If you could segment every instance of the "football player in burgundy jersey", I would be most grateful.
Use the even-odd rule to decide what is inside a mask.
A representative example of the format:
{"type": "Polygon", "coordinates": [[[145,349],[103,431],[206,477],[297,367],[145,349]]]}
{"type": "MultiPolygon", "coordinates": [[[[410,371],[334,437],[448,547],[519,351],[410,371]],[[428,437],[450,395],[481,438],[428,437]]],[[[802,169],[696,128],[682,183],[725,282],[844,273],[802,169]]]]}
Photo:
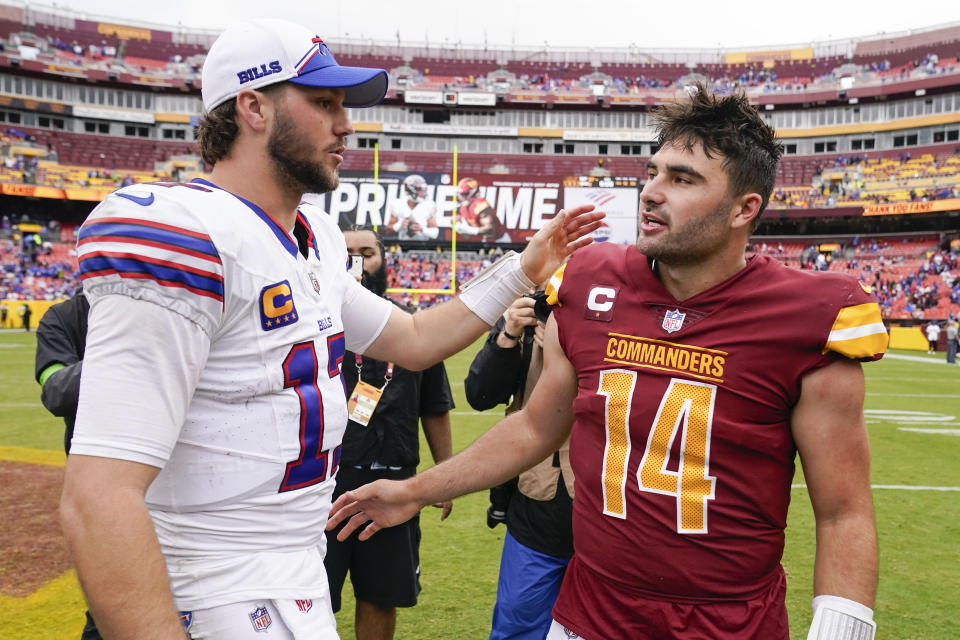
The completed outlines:
{"type": "Polygon", "coordinates": [[[659,150],[648,162],[636,248],[602,243],[577,254],[555,275],[548,290],[556,309],[546,327],[543,373],[526,407],[502,421],[460,455],[405,483],[371,483],[334,503],[331,525],[352,517],[343,535],[371,520],[363,536],[411,516],[422,506],[501,482],[556,448],[571,430],[571,461],[576,478],[573,522],[575,553],[564,579],[548,639],[788,639],[782,556],[795,455],[799,452],[816,520],[817,543],[811,640],[855,640],[874,636],[873,602],[877,578],[876,535],[869,481],[869,450],[863,414],[864,383],[860,362],[881,358],[889,340],[871,290],[846,275],[795,271],[767,257],[745,258],[745,245],[772,193],[780,149],[773,132],[743,95],[718,98],[699,85],[689,101],[666,106],[659,112],[659,150]]]}

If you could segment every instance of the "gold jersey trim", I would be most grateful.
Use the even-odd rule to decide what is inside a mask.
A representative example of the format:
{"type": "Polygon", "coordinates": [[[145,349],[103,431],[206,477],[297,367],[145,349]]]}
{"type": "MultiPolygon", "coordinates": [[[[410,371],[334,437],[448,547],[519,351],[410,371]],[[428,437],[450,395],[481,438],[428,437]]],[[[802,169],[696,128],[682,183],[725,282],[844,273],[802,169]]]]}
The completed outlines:
{"type": "Polygon", "coordinates": [[[552,306],[559,306],[559,289],[562,283],[564,271],[566,267],[566,263],[563,263],[551,277],[545,289],[545,292],[547,296],[546,302],[552,306]]]}

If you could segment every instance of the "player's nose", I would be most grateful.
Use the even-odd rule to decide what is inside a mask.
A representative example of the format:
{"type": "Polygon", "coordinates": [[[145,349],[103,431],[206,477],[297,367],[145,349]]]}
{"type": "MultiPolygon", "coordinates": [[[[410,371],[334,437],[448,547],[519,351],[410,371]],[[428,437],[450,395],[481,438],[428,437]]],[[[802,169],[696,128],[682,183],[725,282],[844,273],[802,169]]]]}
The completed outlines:
{"type": "Polygon", "coordinates": [[[660,204],[664,201],[664,196],[663,192],[660,188],[657,177],[652,177],[647,180],[640,194],[640,198],[641,206],[648,207],[660,204]]]}

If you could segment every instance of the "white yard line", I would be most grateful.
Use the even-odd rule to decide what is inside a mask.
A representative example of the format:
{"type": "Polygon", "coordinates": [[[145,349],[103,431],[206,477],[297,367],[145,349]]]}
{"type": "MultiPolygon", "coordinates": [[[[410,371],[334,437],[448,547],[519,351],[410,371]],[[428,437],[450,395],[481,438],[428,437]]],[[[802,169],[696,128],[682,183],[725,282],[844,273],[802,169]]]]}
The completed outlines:
{"type": "MultiPolygon", "coordinates": [[[[925,486],[899,485],[889,485],[878,484],[871,485],[871,489],[878,490],[893,490],[916,491],[956,492],[960,492],[960,487],[925,486]]],[[[804,484],[794,484],[790,486],[794,489],[804,489],[808,486],[804,484]]]]}
{"type": "Polygon", "coordinates": [[[945,354],[938,359],[935,359],[931,357],[915,356],[899,354],[886,353],[883,358],[903,360],[927,363],[931,364],[948,365],[956,367],[956,364],[947,363],[945,359],[945,354]]]}

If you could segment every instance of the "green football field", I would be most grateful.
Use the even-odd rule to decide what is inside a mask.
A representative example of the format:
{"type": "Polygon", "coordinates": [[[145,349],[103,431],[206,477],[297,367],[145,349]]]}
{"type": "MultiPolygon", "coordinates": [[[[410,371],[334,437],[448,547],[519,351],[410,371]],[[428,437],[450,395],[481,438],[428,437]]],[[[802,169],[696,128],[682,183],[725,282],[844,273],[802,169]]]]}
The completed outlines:
{"type": "MultiPolygon", "coordinates": [[[[876,606],[879,637],[899,640],[950,639],[959,636],[952,621],[960,596],[960,436],[960,367],[943,364],[943,355],[929,356],[921,352],[895,352],[880,362],[866,365],[868,422],[873,456],[872,477],[880,540],[880,583],[876,606]]],[[[423,536],[421,558],[423,592],[417,607],[399,612],[397,639],[479,639],[487,637],[495,594],[497,569],[504,528],[488,529],[485,524],[486,492],[455,500],[452,516],[441,524],[438,510],[427,508],[421,517],[423,536]]],[[[62,466],[62,422],[46,413],[39,401],[39,388],[33,380],[34,334],[0,331],[0,460],[62,466]]],[[[76,639],[82,624],[82,602],[73,572],[66,572],[23,598],[0,593],[6,622],[0,626],[0,638],[76,639]]],[[[798,471],[791,507],[784,564],[788,578],[788,603],[793,638],[804,638],[810,618],[814,533],[811,508],[798,471]]],[[[454,450],[462,449],[496,421],[501,412],[474,413],[463,399],[463,379],[475,348],[446,361],[457,404],[453,414],[454,450]]],[[[348,585],[338,619],[342,638],[353,638],[352,599],[348,585]]],[[[2,517],[17,518],[16,509],[2,517]]],[[[8,539],[0,532],[0,543],[8,539]]]]}

